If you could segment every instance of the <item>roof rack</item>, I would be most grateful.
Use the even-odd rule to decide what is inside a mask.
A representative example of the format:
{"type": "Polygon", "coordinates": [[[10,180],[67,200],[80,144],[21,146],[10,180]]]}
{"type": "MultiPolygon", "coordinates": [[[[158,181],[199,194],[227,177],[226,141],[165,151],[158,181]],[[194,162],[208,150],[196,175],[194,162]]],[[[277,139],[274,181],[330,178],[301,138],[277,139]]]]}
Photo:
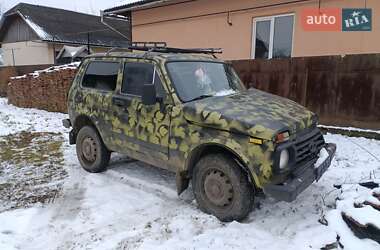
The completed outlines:
{"type": "Polygon", "coordinates": [[[165,47],[159,47],[151,46],[153,47],[147,46],[130,46],[129,49],[133,50],[137,50],[151,52],[170,53],[190,53],[194,54],[198,53],[203,54],[219,54],[224,52],[221,48],[193,48],[185,49],[181,48],[165,47]]]}
{"type": "Polygon", "coordinates": [[[196,54],[209,54],[216,58],[215,54],[219,54],[223,53],[223,52],[222,48],[179,48],[167,47],[167,46],[166,42],[133,42],[132,45],[126,48],[117,47],[111,49],[106,52],[106,55],[109,55],[109,53],[117,51],[133,51],[131,50],[145,51],[147,55],[149,52],[170,53],[196,54]]]}
{"type": "Polygon", "coordinates": [[[150,47],[148,48],[155,47],[153,48],[161,47],[159,48],[167,47],[167,43],[165,42],[132,42],[131,48],[132,47],[150,47]]]}
{"type": "Polygon", "coordinates": [[[148,48],[163,48],[167,47],[167,46],[166,42],[132,42],[132,45],[128,47],[114,47],[108,50],[106,53],[107,57],[111,52],[124,51],[131,51],[133,47],[134,49],[135,47],[148,48]]]}
{"type": "Polygon", "coordinates": [[[130,50],[129,48],[115,47],[110,49],[106,52],[107,57],[111,52],[122,51],[130,51],[130,50]]]}

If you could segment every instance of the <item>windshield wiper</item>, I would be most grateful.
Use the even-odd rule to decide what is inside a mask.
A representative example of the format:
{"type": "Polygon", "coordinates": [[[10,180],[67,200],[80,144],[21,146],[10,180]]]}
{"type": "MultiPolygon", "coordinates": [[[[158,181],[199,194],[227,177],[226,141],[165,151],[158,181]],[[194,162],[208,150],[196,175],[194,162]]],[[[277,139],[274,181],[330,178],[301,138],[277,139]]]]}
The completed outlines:
{"type": "Polygon", "coordinates": [[[190,102],[203,99],[210,97],[213,97],[215,95],[205,94],[206,95],[201,95],[186,102],[190,102]]]}

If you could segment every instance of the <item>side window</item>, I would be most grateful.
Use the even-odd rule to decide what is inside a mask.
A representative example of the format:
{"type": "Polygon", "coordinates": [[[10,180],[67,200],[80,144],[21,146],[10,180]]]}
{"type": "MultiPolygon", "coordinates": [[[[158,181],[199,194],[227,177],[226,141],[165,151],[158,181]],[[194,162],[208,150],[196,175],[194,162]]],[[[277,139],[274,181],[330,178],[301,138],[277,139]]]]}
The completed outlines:
{"type": "Polygon", "coordinates": [[[121,90],[122,93],[140,96],[142,95],[142,86],[145,84],[152,83],[153,81],[152,76],[153,78],[154,67],[152,64],[146,63],[140,63],[128,62],[130,63],[125,63],[124,70],[123,82],[121,90]]]}
{"type": "Polygon", "coordinates": [[[119,63],[113,62],[102,62],[92,61],[88,66],[82,81],[82,86],[84,87],[98,89],[102,90],[111,91],[115,90],[117,81],[117,77],[119,68],[119,63]]]}
{"type": "Polygon", "coordinates": [[[157,93],[158,96],[163,97],[165,92],[164,91],[161,80],[158,74],[155,70],[154,65],[149,63],[127,62],[124,67],[124,71],[123,82],[121,90],[122,93],[139,96],[142,96],[142,86],[145,84],[155,84],[157,93]],[[154,82],[153,79],[153,74],[154,76],[154,82]]]}

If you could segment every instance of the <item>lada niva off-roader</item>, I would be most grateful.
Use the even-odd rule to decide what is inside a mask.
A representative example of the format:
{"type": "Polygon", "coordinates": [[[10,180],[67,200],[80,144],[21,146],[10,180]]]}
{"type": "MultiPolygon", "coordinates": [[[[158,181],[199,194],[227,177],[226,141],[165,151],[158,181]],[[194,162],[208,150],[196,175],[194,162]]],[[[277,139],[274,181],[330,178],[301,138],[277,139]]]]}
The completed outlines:
{"type": "Polygon", "coordinates": [[[246,217],[252,208],[254,196],[261,192],[276,199],[290,202],[296,199],[297,195],[322,176],[329,166],[336,149],[335,144],[326,144],[322,134],[317,127],[317,116],[300,105],[290,100],[254,89],[246,90],[236,73],[229,64],[207,55],[208,51],[202,51],[164,48],[158,49],[152,48],[145,52],[115,52],[91,55],[84,59],[72,84],[68,97],[69,119],[63,121],[65,127],[72,127],[69,138],[71,144],[76,144],[77,156],[82,167],[89,172],[100,172],[106,170],[112,152],[118,152],[140,161],[175,172],[178,194],[186,189],[190,180],[197,203],[201,210],[214,215],[222,221],[240,220],[246,217]],[[325,157],[322,161],[320,155],[323,150],[325,157]]]}

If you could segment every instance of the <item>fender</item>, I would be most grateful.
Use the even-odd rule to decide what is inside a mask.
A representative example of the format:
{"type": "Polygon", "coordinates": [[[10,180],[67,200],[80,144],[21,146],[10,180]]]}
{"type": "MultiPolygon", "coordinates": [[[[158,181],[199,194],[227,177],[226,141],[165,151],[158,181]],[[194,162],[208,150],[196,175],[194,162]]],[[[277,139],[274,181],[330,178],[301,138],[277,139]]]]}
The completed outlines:
{"type": "Polygon", "coordinates": [[[251,170],[248,158],[242,153],[232,149],[225,145],[219,143],[213,142],[203,144],[199,145],[192,150],[186,160],[185,165],[185,171],[176,171],[176,176],[177,192],[179,196],[183,191],[187,189],[189,182],[191,178],[193,169],[198,160],[205,154],[209,153],[218,152],[223,152],[231,155],[231,157],[235,158],[240,167],[247,173],[250,181],[255,187],[259,180],[255,172],[251,170]]]}

